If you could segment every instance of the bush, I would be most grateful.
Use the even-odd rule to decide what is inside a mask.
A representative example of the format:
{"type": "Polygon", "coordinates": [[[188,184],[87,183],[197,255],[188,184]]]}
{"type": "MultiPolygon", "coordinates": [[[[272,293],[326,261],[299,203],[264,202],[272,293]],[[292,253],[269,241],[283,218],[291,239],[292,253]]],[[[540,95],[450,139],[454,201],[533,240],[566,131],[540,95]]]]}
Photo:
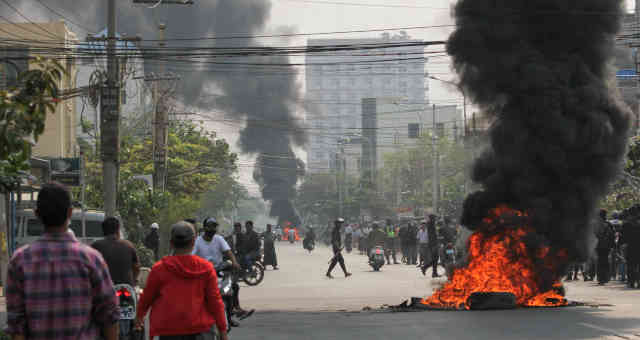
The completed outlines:
{"type": "Polygon", "coordinates": [[[154,253],[153,251],[147,248],[142,244],[140,243],[135,244],[135,245],[141,267],[146,267],[151,268],[155,262],[154,253]]]}

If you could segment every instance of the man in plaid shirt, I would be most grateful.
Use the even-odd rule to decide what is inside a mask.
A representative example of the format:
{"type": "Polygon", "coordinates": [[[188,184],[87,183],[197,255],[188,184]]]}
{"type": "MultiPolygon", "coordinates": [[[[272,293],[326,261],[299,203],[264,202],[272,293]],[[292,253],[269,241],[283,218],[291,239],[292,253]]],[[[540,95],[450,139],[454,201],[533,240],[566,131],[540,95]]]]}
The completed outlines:
{"type": "Polygon", "coordinates": [[[38,196],[36,214],[45,226],[45,233],[39,240],[16,251],[9,264],[6,292],[8,323],[6,332],[14,339],[96,339],[100,334],[107,340],[117,340],[119,314],[117,300],[108,269],[101,255],[95,250],[81,243],[67,231],[72,214],[71,197],[66,188],[56,182],[43,186],[38,196]]]}

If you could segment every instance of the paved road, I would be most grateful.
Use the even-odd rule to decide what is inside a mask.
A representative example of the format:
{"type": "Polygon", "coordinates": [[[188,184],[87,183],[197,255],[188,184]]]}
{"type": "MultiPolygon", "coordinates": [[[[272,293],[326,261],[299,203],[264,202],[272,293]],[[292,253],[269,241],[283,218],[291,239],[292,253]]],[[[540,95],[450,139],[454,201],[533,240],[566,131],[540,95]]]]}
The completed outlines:
{"type": "Polygon", "coordinates": [[[242,326],[232,331],[232,338],[243,339],[465,339],[640,339],[640,290],[629,290],[618,284],[613,284],[603,287],[583,282],[570,282],[565,284],[569,300],[587,302],[593,306],[547,309],[527,309],[481,312],[434,312],[392,313],[375,310],[383,304],[397,304],[410,297],[428,295],[443,281],[424,277],[414,267],[403,265],[385,266],[382,272],[371,272],[364,257],[352,254],[345,256],[349,269],[355,275],[346,279],[337,271],[333,272],[337,279],[329,280],[324,277],[330,252],[327,248],[319,248],[311,255],[304,252],[299,244],[292,246],[282,243],[277,246],[281,271],[267,271],[264,282],[260,286],[243,288],[241,296],[244,308],[257,308],[255,316],[242,322],[242,326]],[[374,311],[362,311],[365,306],[373,307],[374,311]]]}

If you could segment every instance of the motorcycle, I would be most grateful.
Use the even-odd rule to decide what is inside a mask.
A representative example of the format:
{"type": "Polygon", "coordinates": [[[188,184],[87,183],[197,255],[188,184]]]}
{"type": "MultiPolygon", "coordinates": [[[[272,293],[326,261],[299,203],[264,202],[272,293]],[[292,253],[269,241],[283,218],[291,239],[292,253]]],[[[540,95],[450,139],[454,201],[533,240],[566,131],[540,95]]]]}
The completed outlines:
{"type": "Polygon", "coordinates": [[[223,301],[225,305],[225,312],[227,320],[228,327],[227,328],[227,332],[231,331],[232,319],[231,321],[233,302],[233,270],[231,262],[225,260],[216,270],[218,278],[218,286],[223,301]]]}
{"type": "Polygon", "coordinates": [[[251,286],[255,286],[262,282],[264,278],[264,274],[265,268],[262,262],[260,257],[259,259],[255,259],[249,263],[248,267],[244,268],[241,272],[241,278],[247,285],[251,286]]]}
{"type": "Polygon", "coordinates": [[[134,326],[136,316],[137,298],[136,290],[130,284],[118,284],[114,286],[117,298],[118,296],[120,314],[119,325],[119,339],[125,340],[134,339],[142,339],[143,330],[136,330],[134,326]]]}
{"type": "Polygon", "coordinates": [[[369,260],[369,264],[374,270],[375,271],[379,271],[381,267],[385,264],[385,252],[382,246],[376,246],[375,248],[371,250],[371,252],[369,260]]]}

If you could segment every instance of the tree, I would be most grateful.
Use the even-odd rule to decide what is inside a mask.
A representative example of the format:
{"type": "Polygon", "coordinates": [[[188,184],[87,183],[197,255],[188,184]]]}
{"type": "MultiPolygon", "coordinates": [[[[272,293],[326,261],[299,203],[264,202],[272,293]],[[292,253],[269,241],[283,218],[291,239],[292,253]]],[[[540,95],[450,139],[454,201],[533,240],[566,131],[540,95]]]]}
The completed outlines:
{"type": "Polygon", "coordinates": [[[640,201],[640,136],[632,136],[629,141],[628,152],[625,161],[623,170],[617,182],[612,185],[610,193],[605,198],[600,205],[610,211],[617,210],[621,211],[632,206],[640,201]]]}
{"type": "MultiPolygon", "coordinates": [[[[233,180],[232,175],[236,170],[237,155],[230,152],[230,147],[225,141],[216,138],[215,133],[207,131],[190,122],[173,122],[169,129],[167,188],[165,192],[153,192],[145,182],[135,180],[135,176],[153,173],[152,149],[153,145],[150,136],[146,135],[123,136],[120,151],[120,169],[118,185],[118,209],[130,240],[135,243],[141,243],[151,223],[158,222],[161,227],[160,231],[162,244],[166,248],[169,226],[177,221],[195,216],[205,203],[204,193],[213,192],[224,197],[230,193],[233,180]]],[[[101,168],[98,150],[86,152],[86,197],[88,205],[97,208],[102,208],[102,197],[101,168]]]]}
{"type": "Polygon", "coordinates": [[[44,131],[47,112],[54,114],[58,100],[59,90],[57,85],[65,71],[63,67],[55,60],[48,60],[37,58],[36,67],[23,73],[19,77],[19,87],[0,91],[0,192],[9,192],[17,189],[23,177],[27,175],[33,146],[44,131]]]}

